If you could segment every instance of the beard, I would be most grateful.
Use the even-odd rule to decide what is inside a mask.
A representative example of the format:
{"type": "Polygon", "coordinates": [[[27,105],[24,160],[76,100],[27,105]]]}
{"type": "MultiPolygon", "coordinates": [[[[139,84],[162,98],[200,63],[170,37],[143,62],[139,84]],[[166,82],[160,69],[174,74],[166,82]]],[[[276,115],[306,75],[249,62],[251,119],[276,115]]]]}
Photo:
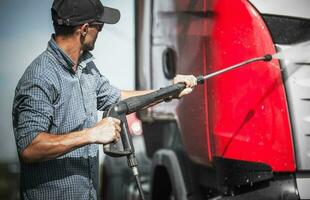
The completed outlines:
{"type": "Polygon", "coordinates": [[[92,51],[94,49],[96,40],[97,39],[97,35],[92,39],[94,40],[88,41],[82,41],[82,50],[85,51],[92,51]]]}
{"type": "Polygon", "coordinates": [[[93,50],[95,45],[93,44],[95,43],[88,45],[84,45],[86,46],[82,49],[85,51],[92,51],[93,50]]]}
{"type": "Polygon", "coordinates": [[[94,49],[95,45],[95,41],[92,42],[83,44],[82,46],[82,50],[85,51],[92,51],[94,49]]]}

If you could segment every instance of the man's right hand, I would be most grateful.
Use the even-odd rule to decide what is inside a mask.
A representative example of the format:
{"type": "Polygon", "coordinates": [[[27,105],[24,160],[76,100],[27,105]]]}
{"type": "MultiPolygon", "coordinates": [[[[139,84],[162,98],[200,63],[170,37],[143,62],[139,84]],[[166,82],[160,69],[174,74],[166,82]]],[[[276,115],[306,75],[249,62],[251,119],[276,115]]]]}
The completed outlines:
{"type": "Polygon", "coordinates": [[[108,144],[113,142],[117,142],[119,140],[120,136],[121,129],[120,124],[121,123],[118,119],[110,117],[107,117],[98,122],[95,126],[89,129],[88,130],[92,143],[103,144],[108,144]]]}
{"type": "Polygon", "coordinates": [[[120,120],[113,118],[109,117],[104,119],[97,123],[94,127],[82,130],[82,131],[71,132],[66,134],[59,135],[45,132],[40,132],[33,140],[24,150],[20,152],[21,157],[25,162],[30,163],[40,161],[53,159],[65,154],[75,149],[92,143],[105,144],[118,141],[120,137],[120,133],[121,129],[120,124],[120,120]]]}

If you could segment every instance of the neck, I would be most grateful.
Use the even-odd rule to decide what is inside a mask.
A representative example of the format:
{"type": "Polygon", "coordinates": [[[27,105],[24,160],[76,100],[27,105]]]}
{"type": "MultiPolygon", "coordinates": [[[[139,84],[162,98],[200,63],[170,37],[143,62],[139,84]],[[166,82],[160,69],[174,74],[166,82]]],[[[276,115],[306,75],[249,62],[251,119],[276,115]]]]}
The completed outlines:
{"type": "Polygon", "coordinates": [[[77,64],[81,54],[82,54],[81,46],[80,43],[79,38],[72,36],[73,37],[57,36],[55,37],[55,41],[60,48],[72,59],[75,64],[74,65],[73,69],[76,70],[77,64]]]}

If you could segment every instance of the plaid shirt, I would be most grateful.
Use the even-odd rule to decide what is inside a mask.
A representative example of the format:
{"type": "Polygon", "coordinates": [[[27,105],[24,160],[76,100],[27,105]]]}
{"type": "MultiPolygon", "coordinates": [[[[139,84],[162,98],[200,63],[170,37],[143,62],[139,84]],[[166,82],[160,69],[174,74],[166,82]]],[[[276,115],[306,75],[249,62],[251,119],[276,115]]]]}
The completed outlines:
{"type": "MultiPolygon", "coordinates": [[[[89,52],[85,52],[81,57],[77,72],[74,72],[72,68],[74,64],[72,60],[59,48],[52,37],[48,44],[47,50],[35,59],[26,70],[19,82],[16,88],[13,106],[13,126],[18,152],[22,152],[34,139],[38,133],[43,132],[59,135],[92,127],[97,121],[97,110],[105,110],[112,104],[116,103],[120,97],[120,90],[110,85],[107,79],[101,75],[93,62],[93,57],[89,52]]],[[[77,149],[55,159],[47,161],[28,164],[24,162],[20,159],[21,165],[21,195],[23,199],[97,199],[98,177],[98,145],[92,144],[77,149]]]]}

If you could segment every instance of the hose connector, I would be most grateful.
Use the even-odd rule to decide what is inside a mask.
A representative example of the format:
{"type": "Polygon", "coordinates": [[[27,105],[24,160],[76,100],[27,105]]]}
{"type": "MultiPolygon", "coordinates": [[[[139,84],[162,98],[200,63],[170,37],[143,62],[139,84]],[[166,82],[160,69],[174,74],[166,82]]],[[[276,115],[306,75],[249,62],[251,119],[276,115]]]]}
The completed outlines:
{"type": "Polygon", "coordinates": [[[264,57],[264,61],[268,62],[272,60],[272,55],[268,54],[267,53],[264,57]]]}
{"type": "Polygon", "coordinates": [[[205,82],[204,77],[205,76],[200,75],[196,77],[197,81],[197,84],[203,84],[205,82]]]}

